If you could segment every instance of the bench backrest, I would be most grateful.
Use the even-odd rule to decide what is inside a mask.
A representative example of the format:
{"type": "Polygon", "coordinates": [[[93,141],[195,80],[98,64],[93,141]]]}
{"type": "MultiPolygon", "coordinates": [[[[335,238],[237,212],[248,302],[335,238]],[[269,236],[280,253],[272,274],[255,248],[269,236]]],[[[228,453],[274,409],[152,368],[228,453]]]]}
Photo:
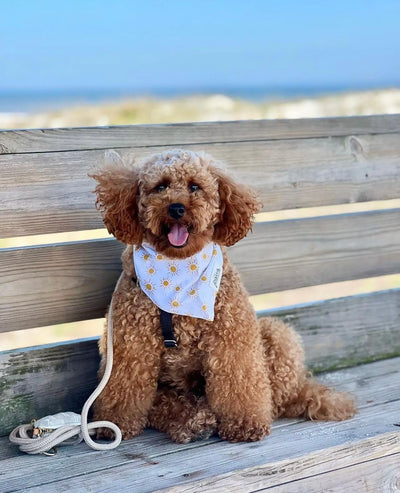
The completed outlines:
{"type": "MultiPolygon", "coordinates": [[[[400,115],[300,120],[258,121],[66,129],[0,131],[0,238],[94,230],[103,227],[100,215],[94,208],[93,181],[86,176],[92,167],[102,161],[106,149],[114,148],[123,155],[132,154],[139,157],[162,149],[180,147],[206,151],[228,164],[242,180],[258,189],[264,205],[263,212],[396,199],[400,199],[400,115]]],[[[396,273],[400,273],[400,202],[395,202],[395,208],[363,212],[317,216],[310,211],[297,219],[256,222],[252,234],[229,250],[251,295],[396,273]]],[[[121,267],[119,259],[123,246],[100,232],[99,239],[64,242],[4,249],[5,242],[0,239],[0,332],[4,332],[103,317],[121,267]]],[[[303,335],[309,365],[316,370],[347,366],[400,354],[400,289],[394,289],[269,311],[293,323],[303,335]]],[[[8,433],[15,424],[61,410],[78,410],[95,384],[98,361],[96,340],[79,341],[0,353],[0,434],[8,433]]]]}

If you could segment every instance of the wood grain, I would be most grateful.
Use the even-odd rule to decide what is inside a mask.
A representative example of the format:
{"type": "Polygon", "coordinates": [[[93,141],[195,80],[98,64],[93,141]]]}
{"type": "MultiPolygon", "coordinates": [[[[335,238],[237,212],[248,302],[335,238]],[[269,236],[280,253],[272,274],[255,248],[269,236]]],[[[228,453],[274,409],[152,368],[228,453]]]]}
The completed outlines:
{"type": "MultiPolygon", "coordinates": [[[[205,150],[228,164],[240,180],[256,188],[264,205],[262,211],[400,198],[400,138],[398,134],[356,135],[355,136],[226,143],[222,144],[186,145],[188,149],[205,150]]],[[[1,237],[83,230],[102,227],[101,217],[94,207],[95,197],[92,193],[96,183],[87,176],[89,170],[103,162],[104,154],[102,150],[88,151],[54,152],[8,155],[0,156],[0,207],[1,237]]],[[[144,156],[160,150],[156,147],[135,149],[135,157],[140,160],[144,156]]],[[[134,149],[118,149],[124,157],[131,156],[134,149]]]]}
{"type": "Polygon", "coordinates": [[[251,235],[230,249],[229,255],[234,264],[238,266],[245,284],[251,294],[258,294],[270,291],[275,291],[369,277],[399,272],[400,268],[400,209],[397,210],[352,214],[255,224],[251,235]]]}
{"type": "MultiPolygon", "coordinates": [[[[239,268],[244,282],[250,294],[256,294],[354,279],[364,278],[400,272],[400,228],[400,210],[394,210],[264,223],[254,225],[254,233],[231,249],[229,254],[234,264],[239,268]]],[[[99,317],[104,314],[120,269],[119,259],[123,246],[112,239],[106,239],[56,245],[6,249],[0,252],[1,289],[0,306],[0,332],[17,330],[99,317]]]]}
{"type": "MultiPolygon", "coordinates": [[[[280,317],[293,324],[303,338],[308,368],[320,371],[334,368],[347,367],[390,356],[400,355],[400,290],[339,299],[307,306],[296,307],[283,311],[270,311],[268,315],[280,317]]],[[[32,420],[32,413],[39,407],[42,415],[57,412],[63,409],[79,411],[82,401],[94,388],[98,358],[97,340],[55,345],[43,349],[37,348],[6,352],[0,355],[0,436],[19,423],[32,420]],[[61,375],[66,372],[66,379],[61,375]]],[[[352,391],[353,379],[366,381],[372,378],[381,384],[372,397],[368,385],[364,385],[366,392],[360,404],[387,399],[399,382],[387,378],[387,372],[399,371],[394,363],[381,362],[365,367],[350,368],[347,373],[342,371],[333,372],[323,378],[326,383],[352,391]]]]}
{"type": "Polygon", "coordinates": [[[31,421],[31,419],[62,411],[80,411],[91,390],[95,388],[97,381],[97,372],[99,361],[97,346],[97,340],[85,340],[78,344],[72,343],[45,346],[28,350],[17,350],[0,353],[0,395],[0,435],[10,432],[17,424],[31,421]]]}
{"type": "MultiPolygon", "coordinates": [[[[325,423],[284,421],[275,425],[272,434],[262,442],[233,444],[215,439],[183,445],[176,445],[163,435],[150,430],[135,439],[122,443],[118,449],[107,452],[95,452],[82,445],[72,448],[60,448],[56,460],[40,457],[15,455],[15,450],[5,442],[1,442],[2,474],[0,478],[0,489],[6,487],[13,492],[23,488],[44,492],[68,490],[105,492],[110,490],[144,492],[176,487],[175,491],[243,491],[230,486],[247,487],[244,491],[255,491],[259,488],[270,487],[303,478],[319,475],[373,461],[378,458],[389,458],[400,452],[398,434],[392,425],[398,418],[399,395],[397,386],[392,386],[385,398],[368,403],[360,408],[360,412],[353,420],[336,423],[325,423]],[[24,482],[20,483],[23,469],[24,482]],[[40,468],[41,474],[33,474],[40,468]]],[[[335,374],[345,373],[347,380],[346,389],[351,382],[354,394],[374,396],[376,391],[382,387],[382,379],[385,375],[388,383],[400,384],[399,359],[364,366],[366,377],[357,368],[355,376],[351,377],[352,368],[335,374]]]]}
{"type": "Polygon", "coordinates": [[[334,368],[354,366],[363,362],[395,355],[400,355],[400,289],[356,296],[346,297],[282,309],[259,312],[258,316],[271,316],[278,317],[292,326],[301,334],[304,344],[308,366],[315,371],[324,371],[334,368]]]}
{"type": "Polygon", "coordinates": [[[398,491],[396,484],[400,477],[398,466],[400,459],[400,453],[390,454],[394,450],[398,450],[396,443],[397,433],[388,433],[372,439],[330,448],[306,455],[300,459],[289,461],[283,461],[276,464],[246,469],[242,471],[237,471],[218,477],[168,489],[169,493],[194,493],[200,491],[204,492],[223,493],[230,491],[245,493],[267,491],[286,493],[317,493],[332,492],[341,493],[345,491],[361,493],[378,492],[393,492],[398,491]]]}
{"type": "MultiPolygon", "coordinates": [[[[368,493],[372,491],[380,492],[394,493],[398,490],[398,486],[400,479],[399,467],[400,459],[400,453],[370,461],[348,466],[343,470],[335,470],[320,474],[316,477],[308,477],[297,480],[289,485],[286,484],[267,489],[272,492],[291,493],[322,493],[328,491],[331,493],[341,493],[344,491],[350,491],[362,493],[368,493]]],[[[304,473],[308,474],[307,469],[304,473]]],[[[262,489],[260,491],[266,491],[262,489]]]]}
{"type": "Polygon", "coordinates": [[[16,330],[102,317],[110,301],[111,295],[121,270],[120,255],[124,246],[114,240],[107,240],[81,242],[34,248],[22,248],[0,251],[0,283],[2,295],[0,299],[0,331],[16,330]]]}
{"type": "Polygon", "coordinates": [[[190,123],[157,125],[144,125],[80,128],[73,128],[0,131],[0,154],[75,150],[104,149],[112,147],[136,147],[199,144],[214,142],[227,142],[301,138],[363,134],[400,133],[400,115],[373,115],[371,116],[284,120],[257,120],[247,121],[190,123]]]}

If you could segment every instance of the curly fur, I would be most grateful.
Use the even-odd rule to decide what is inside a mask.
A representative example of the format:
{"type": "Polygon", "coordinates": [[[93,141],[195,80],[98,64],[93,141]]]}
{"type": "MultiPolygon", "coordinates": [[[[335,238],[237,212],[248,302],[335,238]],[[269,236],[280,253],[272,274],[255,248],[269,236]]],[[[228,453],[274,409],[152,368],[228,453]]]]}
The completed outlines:
{"type": "MultiPolygon", "coordinates": [[[[269,318],[257,319],[239,275],[223,250],[224,259],[223,276],[215,304],[214,322],[177,315],[172,317],[179,348],[165,349],[161,333],[159,310],[131,279],[135,275],[132,257],[133,245],[146,241],[163,254],[171,258],[185,258],[198,252],[212,240],[223,247],[232,245],[245,236],[251,227],[253,215],[259,210],[260,203],[252,190],[234,182],[210,155],[184,150],[172,150],[151,156],[138,166],[113,162],[92,175],[97,181],[97,206],[101,211],[108,230],[127,245],[122,258],[125,275],[114,297],[114,366],[109,382],[95,404],[95,419],[110,419],[119,425],[125,439],[136,436],[148,425],[168,433],[176,442],[186,442],[218,433],[223,439],[234,441],[249,441],[258,440],[269,434],[272,420],[280,416],[304,416],[310,419],[339,420],[351,417],[355,412],[355,404],[350,396],[330,389],[307,377],[302,346],[299,336],[281,321],[269,318]],[[185,205],[185,214],[179,221],[186,225],[190,234],[186,245],[178,249],[169,243],[167,232],[175,220],[168,214],[168,208],[173,202],[185,205]],[[200,187],[193,192],[192,184],[200,187]]],[[[105,334],[100,341],[100,353],[105,356],[107,340],[105,334]]],[[[103,370],[104,358],[99,373],[103,370]]]]}

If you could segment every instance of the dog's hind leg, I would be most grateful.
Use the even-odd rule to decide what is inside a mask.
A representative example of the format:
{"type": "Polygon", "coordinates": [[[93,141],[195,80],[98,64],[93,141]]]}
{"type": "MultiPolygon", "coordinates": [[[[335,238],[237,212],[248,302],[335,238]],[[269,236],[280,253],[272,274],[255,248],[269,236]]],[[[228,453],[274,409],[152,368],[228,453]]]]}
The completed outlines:
{"type": "Polygon", "coordinates": [[[204,396],[198,397],[191,393],[181,392],[168,387],[161,387],[157,392],[156,398],[148,417],[150,426],[166,433],[176,442],[181,443],[186,443],[197,440],[207,438],[216,432],[217,428],[216,417],[209,408],[204,396]]]}
{"type": "Polygon", "coordinates": [[[264,343],[267,365],[273,393],[274,417],[304,417],[314,420],[343,420],[352,417],[356,411],[356,407],[353,398],[347,393],[336,391],[319,383],[314,379],[308,377],[304,362],[304,354],[300,337],[295,331],[278,319],[268,318],[262,318],[259,322],[264,343]]]}

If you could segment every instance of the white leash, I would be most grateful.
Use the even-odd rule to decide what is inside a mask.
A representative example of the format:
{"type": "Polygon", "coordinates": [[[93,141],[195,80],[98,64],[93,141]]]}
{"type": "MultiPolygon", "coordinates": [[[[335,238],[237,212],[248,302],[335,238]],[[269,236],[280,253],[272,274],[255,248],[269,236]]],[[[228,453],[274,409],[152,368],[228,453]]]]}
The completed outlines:
{"type": "MultiPolygon", "coordinates": [[[[43,418],[35,422],[18,426],[9,434],[9,440],[13,443],[18,445],[21,451],[30,454],[35,454],[44,453],[50,455],[54,455],[48,452],[54,450],[56,446],[62,444],[66,445],[80,443],[83,439],[88,446],[96,450],[108,450],[116,448],[120,443],[122,439],[122,435],[120,430],[117,425],[109,421],[97,421],[89,423],[87,422],[89,410],[93,403],[105,387],[110,377],[113,364],[113,298],[109,308],[108,317],[107,338],[106,368],[102,378],[97,387],[87,400],[82,409],[81,415],[74,413],[61,413],[43,418]],[[114,440],[110,443],[98,443],[92,440],[89,432],[98,428],[110,428],[115,434],[114,440]],[[35,430],[45,431],[35,436],[35,430]],[[76,436],[76,440],[70,440],[76,436]]],[[[114,289],[114,294],[118,288],[123,276],[122,272],[114,289]]]]}

